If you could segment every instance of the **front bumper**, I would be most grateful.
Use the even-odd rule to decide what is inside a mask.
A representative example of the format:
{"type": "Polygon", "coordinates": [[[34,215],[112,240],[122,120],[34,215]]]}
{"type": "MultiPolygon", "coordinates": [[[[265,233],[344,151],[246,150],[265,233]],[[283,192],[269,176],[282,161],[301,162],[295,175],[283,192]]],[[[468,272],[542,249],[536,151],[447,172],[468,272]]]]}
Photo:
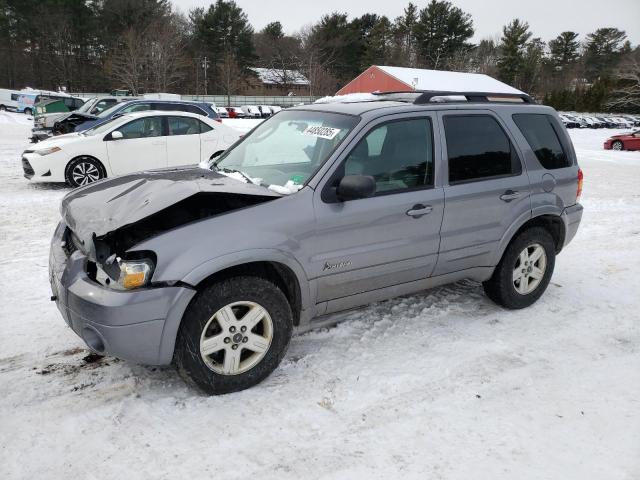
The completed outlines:
{"type": "Polygon", "coordinates": [[[87,257],[78,249],[69,255],[63,246],[66,227],[62,222],[56,230],[51,245],[49,265],[50,282],[54,299],[66,323],[96,353],[113,356],[138,363],[153,365],[165,365],[171,363],[177,333],[184,311],[196,291],[190,288],[177,286],[146,288],[129,291],[117,291],[102,286],[87,276],[87,257]]]}
{"type": "Polygon", "coordinates": [[[565,237],[564,241],[563,248],[574,238],[577,232],[582,217],[583,211],[583,206],[577,202],[575,205],[568,207],[564,209],[561,216],[565,226],[565,237]]]}

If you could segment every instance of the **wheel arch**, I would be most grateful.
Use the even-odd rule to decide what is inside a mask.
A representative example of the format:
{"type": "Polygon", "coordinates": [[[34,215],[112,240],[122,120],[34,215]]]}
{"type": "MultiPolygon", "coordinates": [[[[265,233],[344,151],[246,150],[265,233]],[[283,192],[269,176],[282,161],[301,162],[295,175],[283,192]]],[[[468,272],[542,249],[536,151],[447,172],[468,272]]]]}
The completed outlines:
{"type": "Polygon", "coordinates": [[[83,158],[88,158],[98,163],[98,165],[102,170],[104,177],[102,178],[108,178],[108,172],[104,162],[92,155],[83,154],[81,155],[77,155],[73,157],[65,164],[64,175],[66,180],[68,177],[69,166],[76,160],[83,158]]]}
{"type": "Polygon", "coordinates": [[[566,233],[566,228],[565,223],[560,215],[555,213],[542,213],[538,215],[527,219],[523,219],[518,223],[514,224],[510,230],[504,236],[500,243],[500,247],[496,253],[493,264],[497,265],[509,244],[523,231],[532,227],[541,227],[546,229],[552,235],[556,248],[556,254],[561,251],[565,241],[566,233]]]}
{"type": "Polygon", "coordinates": [[[239,257],[234,255],[212,261],[206,262],[185,276],[183,282],[193,286],[198,292],[213,282],[233,276],[250,275],[262,277],[273,282],[283,291],[291,307],[295,326],[299,325],[302,311],[308,308],[310,300],[308,281],[304,272],[299,263],[280,252],[260,252],[263,254],[258,256],[255,252],[250,256],[239,257]]]}

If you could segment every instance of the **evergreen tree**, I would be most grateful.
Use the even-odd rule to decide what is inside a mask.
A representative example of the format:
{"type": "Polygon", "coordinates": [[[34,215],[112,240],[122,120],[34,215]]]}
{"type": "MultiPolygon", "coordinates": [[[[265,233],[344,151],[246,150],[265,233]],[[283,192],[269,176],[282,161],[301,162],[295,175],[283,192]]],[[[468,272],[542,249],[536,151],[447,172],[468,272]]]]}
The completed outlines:
{"type": "Polygon", "coordinates": [[[525,63],[525,59],[527,43],[532,35],[529,31],[529,26],[527,22],[523,22],[518,19],[514,19],[511,23],[503,27],[503,34],[500,45],[501,54],[497,64],[497,68],[498,78],[505,83],[518,87],[522,80],[522,76],[525,63]]]}
{"type": "Polygon", "coordinates": [[[577,40],[579,34],[569,31],[565,31],[549,42],[550,60],[554,68],[560,70],[576,61],[579,57],[579,52],[580,44],[577,40]]]}
{"type": "Polygon", "coordinates": [[[206,10],[200,8],[191,11],[190,18],[194,34],[194,40],[199,51],[208,56],[211,64],[214,68],[224,63],[229,64],[229,52],[233,56],[233,60],[242,69],[250,65],[254,59],[253,29],[248,20],[246,13],[232,0],[218,0],[206,10]]]}
{"type": "Polygon", "coordinates": [[[624,46],[620,44],[626,39],[626,33],[615,28],[601,28],[587,36],[585,56],[585,63],[586,73],[588,80],[593,81],[599,78],[609,76],[613,68],[619,61],[624,51],[624,46]]]}
{"type": "Polygon", "coordinates": [[[415,29],[418,19],[418,9],[416,5],[410,2],[405,8],[403,16],[396,18],[393,28],[394,43],[393,50],[394,48],[393,56],[397,65],[401,66],[416,67],[416,44],[415,29]]]}
{"type": "Polygon", "coordinates": [[[419,19],[414,28],[417,43],[418,55],[418,63],[422,66],[433,69],[445,69],[460,50],[471,48],[467,41],[474,35],[473,22],[470,15],[446,1],[431,0],[427,7],[420,11],[419,19]]]}

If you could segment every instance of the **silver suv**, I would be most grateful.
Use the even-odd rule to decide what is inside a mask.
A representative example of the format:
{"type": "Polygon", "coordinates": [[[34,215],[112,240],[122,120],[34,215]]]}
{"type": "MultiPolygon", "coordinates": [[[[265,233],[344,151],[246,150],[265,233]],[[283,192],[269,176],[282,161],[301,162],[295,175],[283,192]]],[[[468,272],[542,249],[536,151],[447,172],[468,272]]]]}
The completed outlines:
{"type": "Polygon", "coordinates": [[[354,308],[467,278],[482,282],[488,298],[508,309],[528,307],[544,293],[553,272],[556,256],[576,234],[583,212],[579,200],[583,180],[572,144],[555,110],[535,104],[528,96],[484,93],[414,92],[382,95],[369,102],[317,104],[288,109],[263,122],[226,152],[201,167],[149,171],[100,181],[70,192],[61,203],[62,218],[51,244],[50,275],[53,297],[67,323],[93,351],[145,364],[175,364],[183,377],[212,395],[242,390],[265,379],[281,362],[293,332],[336,322],[354,308]]]}

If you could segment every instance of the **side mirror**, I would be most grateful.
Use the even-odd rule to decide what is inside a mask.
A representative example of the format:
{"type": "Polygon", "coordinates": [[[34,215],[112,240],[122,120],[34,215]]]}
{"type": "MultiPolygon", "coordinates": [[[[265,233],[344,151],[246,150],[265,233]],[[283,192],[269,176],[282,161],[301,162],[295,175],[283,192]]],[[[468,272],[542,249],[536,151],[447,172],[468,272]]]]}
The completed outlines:
{"type": "Polygon", "coordinates": [[[122,132],[116,130],[111,133],[111,139],[114,140],[120,140],[124,138],[122,132]]]}
{"type": "Polygon", "coordinates": [[[376,188],[375,180],[372,176],[358,175],[345,175],[340,181],[336,191],[337,198],[342,201],[346,201],[367,198],[372,196],[375,194],[376,188]]]}

